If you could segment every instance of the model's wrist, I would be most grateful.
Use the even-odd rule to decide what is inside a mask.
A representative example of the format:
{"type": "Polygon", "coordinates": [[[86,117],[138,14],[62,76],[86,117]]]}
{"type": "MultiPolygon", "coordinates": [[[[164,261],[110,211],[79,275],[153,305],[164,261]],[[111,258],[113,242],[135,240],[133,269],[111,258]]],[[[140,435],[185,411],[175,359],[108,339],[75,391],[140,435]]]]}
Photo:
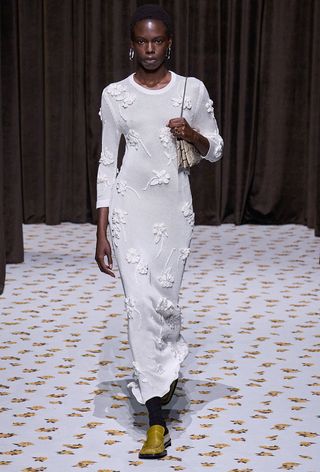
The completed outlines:
{"type": "Polygon", "coordinates": [[[97,237],[106,237],[107,232],[107,228],[105,227],[97,227],[97,229],[96,233],[97,237]]]}
{"type": "Polygon", "coordinates": [[[195,129],[192,129],[191,143],[195,145],[197,144],[199,135],[195,129]]]}

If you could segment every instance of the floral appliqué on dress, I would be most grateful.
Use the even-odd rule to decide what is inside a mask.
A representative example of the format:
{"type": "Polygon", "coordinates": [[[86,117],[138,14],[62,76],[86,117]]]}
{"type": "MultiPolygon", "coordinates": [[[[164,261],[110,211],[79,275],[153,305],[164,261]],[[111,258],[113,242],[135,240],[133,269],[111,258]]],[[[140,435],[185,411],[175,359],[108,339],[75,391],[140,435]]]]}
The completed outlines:
{"type": "Polygon", "coordinates": [[[169,262],[173,254],[176,250],[176,248],[173,248],[166,262],[165,266],[163,270],[158,278],[160,285],[165,288],[169,288],[173,286],[174,284],[174,276],[172,272],[172,267],[169,266],[169,262]]]}
{"type": "MultiPolygon", "coordinates": [[[[111,228],[111,232],[113,240],[114,245],[118,248],[118,241],[120,238],[121,231],[121,227],[125,225],[126,223],[126,218],[127,212],[123,210],[114,208],[112,213],[111,220],[112,224],[111,228]]],[[[126,236],[124,231],[124,238],[126,241],[126,236]]]]}
{"type": "Polygon", "coordinates": [[[133,104],[136,99],[136,95],[128,92],[128,91],[127,87],[121,84],[117,83],[114,83],[109,85],[106,90],[108,94],[114,98],[119,104],[119,113],[121,117],[125,122],[127,121],[126,117],[122,113],[121,109],[126,109],[131,105],[133,104]]]}
{"type": "Polygon", "coordinates": [[[194,222],[194,214],[193,210],[192,205],[190,202],[186,202],[182,208],[181,210],[187,222],[192,226],[193,226],[194,222]]]}
{"type": "Polygon", "coordinates": [[[113,163],[114,163],[115,159],[113,155],[108,149],[105,145],[101,153],[101,156],[99,160],[99,163],[105,166],[109,165],[113,163]]]}
{"type": "Polygon", "coordinates": [[[209,100],[205,105],[208,112],[212,117],[213,119],[214,117],[214,113],[213,102],[210,98],[209,100]]]}
{"type": "Polygon", "coordinates": [[[116,185],[116,189],[117,191],[120,195],[124,196],[126,191],[129,190],[130,190],[136,194],[136,195],[139,199],[141,198],[137,191],[132,187],[128,185],[126,181],[124,180],[118,180],[116,185]]]}
{"type": "Polygon", "coordinates": [[[168,160],[168,165],[172,163],[176,163],[177,161],[176,141],[171,132],[169,127],[165,127],[161,128],[160,131],[159,137],[162,144],[165,150],[164,152],[168,160]]]}
{"type": "Polygon", "coordinates": [[[139,134],[135,130],[131,129],[130,128],[125,136],[128,145],[134,148],[138,151],[139,150],[139,146],[141,145],[145,152],[150,158],[151,156],[151,155],[145,146],[139,134]]]}
{"type": "Polygon", "coordinates": [[[165,237],[166,238],[168,238],[167,226],[163,223],[156,223],[153,225],[153,229],[154,239],[155,244],[159,244],[159,250],[156,256],[156,257],[160,257],[159,256],[162,251],[165,237]]]}
{"type": "Polygon", "coordinates": [[[113,97],[116,101],[121,102],[121,106],[126,109],[128,106],[133,104],[136,98],[136,95],[132,94],[129,93],[127,87],[122,85],[123,84],[119,84],[113,83],[115,84],[110,84],[107,88],[107,93],[113,97]]]}
{"type": "Polygon", "coordinates": [[[128,297],[124,299],[125,305],[125,307],[127,315],[129,319],[135,319],[135,316],[133,315],[137,314],[139,317],[139,328],[141,327],[142,321],[142,317],[140,311],[136,308],[135,301],[133,298],[128,297]]]}
{"type": "Polygon", "coordinates": [[[174,277],[172,273],[170,268],[166,269],[165,269],[158,278],[159,281],[161,286],[165,288],[169,288],[173,286],[174,284],[174,277]]]}
{"type": "Polygon", "coordinates": [[[137,274],[146,275],[148,274],[148,266],[143,260],[138,250],[134,248],[129,248],[126,254],[126,259],[129,264],[136,264],[135,275],[136,281],[137,279],[137,274]]]}
{"type": "Polygon", "coordinates": [[[101,184],[103,183],[109,186],[113,185],[114,181],[114,179],[108,179],[108,177],[104,175],[98,175],[97,178],[97,184],[101,184]]]}
{"type": "Polygon", "coordinates": [[[181,261],[186,261],[186,260],[188,257],[190,253],[190,248],[181,248],[179,251],[179,259],[183,260],[181,261]]]}
{"type": "Polygon", "coordinates": [[[151,177],[147,184],[143,189],[143,190],[147,190],[148,187],[151,186],[157,185],[168,184],[170,180],[170,176],[167,172],[166,170],[161,170],[159,171],[153,170],[153,174],[154,172],[155,176],[151,177]]]}
{"type": "Polygon", "coordinates": [[[168,298],[163,297],[160,300],[156,308],[157,313],[159,313],[163,318],[168,327],[172,329],[180,328],[181,324],[181,310],[179,306],[175,307],[173,303],[168,298]]]}
{"type": "Polygon", "coordinates": [[[129,297],[128,297],[124,299],[124,301],[125,305],[127,314],[129,319],[134,319],[134,315],[136,312],[139,316],[140,322],[140,327],[141,325],[141,315],[140,311],[136,308],[136,303],[134,299],[129,297]]]}
{"type": "MultiPolygon", "coordinates": [[[[171,98],[173,106],[175,107],[179,107],[181,109],[182,102],[183,100],[183,96],[181,95],[180,94],[179,98],[171,98]]],[[[184,110],[186,109],[191,110],[192,108],[192,101],[190,97],[186,95],[184,100],[184,104],[183,108],[184,110]]]]}

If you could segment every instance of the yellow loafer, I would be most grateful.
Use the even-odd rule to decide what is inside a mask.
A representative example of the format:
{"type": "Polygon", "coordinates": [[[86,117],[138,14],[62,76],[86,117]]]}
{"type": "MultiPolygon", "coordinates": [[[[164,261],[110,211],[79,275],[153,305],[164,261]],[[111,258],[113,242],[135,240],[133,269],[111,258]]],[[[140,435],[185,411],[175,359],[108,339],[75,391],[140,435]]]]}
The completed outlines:
{"type": "Polygon", "coordinates": [[[167,451],[165,448],[165,442],[164,438],[165,428],[161,425],[153,425],[148,429],[147,434],[147,438],[142,447],[139,453],[139,458],[144,459],[156,459],[161,458],[167,455],[167,451]]]}

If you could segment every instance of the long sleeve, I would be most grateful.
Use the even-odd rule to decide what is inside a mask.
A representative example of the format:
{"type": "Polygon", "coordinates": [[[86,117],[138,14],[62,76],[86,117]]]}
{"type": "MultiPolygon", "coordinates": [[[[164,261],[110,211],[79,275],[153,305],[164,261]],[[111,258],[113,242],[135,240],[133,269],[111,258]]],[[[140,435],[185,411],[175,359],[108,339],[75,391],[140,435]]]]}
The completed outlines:
{"type": "Polygon", "coordinates": [[[214,113],[213,102],[210,98],[207,90],[203,82],[200,81],[200,89],[196,112],[193,124],[193,127],[200,133],[208,139],[210,146],[207,154],[201,157],[212,162],[218,161],[222,157],[223,147],[223,140],[219,133],[217,122],[214,113]]]}
{"type": "Polygon", "coordinates": [[[97,197],[96,208],[105,207],[109,206],[111,195],[111,190],[116,178],[117,170],[117,160],[118,150],[121,133],[108,99],[106,89],[102,93],[101,100],[100,117],[102,121],[102,136],[101,155],[97,175],[97,197]]]}

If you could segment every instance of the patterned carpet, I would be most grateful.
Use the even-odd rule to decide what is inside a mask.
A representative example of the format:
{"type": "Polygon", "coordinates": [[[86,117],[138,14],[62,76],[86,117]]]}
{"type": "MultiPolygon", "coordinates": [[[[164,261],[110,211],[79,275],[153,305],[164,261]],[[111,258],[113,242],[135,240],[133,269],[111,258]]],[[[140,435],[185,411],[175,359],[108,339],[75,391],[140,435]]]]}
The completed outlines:
{"type": "Polygon", "coordinates": [[[160,471],[277,472],[281,470],[320,472],[320,411],[319,242],[313,231],[302,226],[196,226],[182,287],[183,333],[191,351],[184,363],[175,396],[165,411],[173,443],[164,459],[153,461],[139,460],[138,455],[147,427],[146,409],[129,396],[126,385],[132,378],[131,354],[128,344],[120,278],[112,279],[99,272],[94,260],[95,230],[94,225],[65,223],[57,226],[24,225],[25,264],[8,265],[5,293],[1,298],[0,353],[1,394],[0,425],[0,470],[66,472],[84,469],[97,472],[160,471]]]}

